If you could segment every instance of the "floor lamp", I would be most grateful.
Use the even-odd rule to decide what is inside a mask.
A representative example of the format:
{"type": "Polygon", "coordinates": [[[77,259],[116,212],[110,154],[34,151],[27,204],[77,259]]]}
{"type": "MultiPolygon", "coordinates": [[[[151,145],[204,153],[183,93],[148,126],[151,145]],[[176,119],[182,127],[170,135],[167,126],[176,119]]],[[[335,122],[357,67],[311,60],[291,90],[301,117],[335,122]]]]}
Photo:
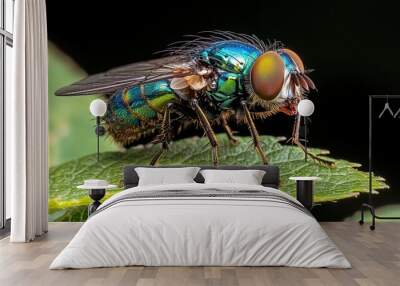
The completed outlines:
{"type": "Polygon", "coordinates": [[[307,125],[308,117],[312,115],[314,113],[315,107],[312,101],[308,99],[302,99],[298,104],[297,110],[300,118],[299,119],[301,122],[301,116],[304,117],[304,137],[305,157],[305,161],[307,161],[307,149],[308,145],[307,132],[308,134],[307,125]]]}
{"type": "Polygon", "coordinates": [[[103,100],[99,99],[96,99],[91,102],[90,107],[90,111],[92,115],[96,118],[96,127],[95,132],[97,136],[97,162],[99,162],[99,145],[100,145],[99,141],[99,137],[104,135],[105,133],[105,129],[104,127],[100,125],[100,118],[105,115],[105,114],[107,110],[107,105],[103,100]]]}

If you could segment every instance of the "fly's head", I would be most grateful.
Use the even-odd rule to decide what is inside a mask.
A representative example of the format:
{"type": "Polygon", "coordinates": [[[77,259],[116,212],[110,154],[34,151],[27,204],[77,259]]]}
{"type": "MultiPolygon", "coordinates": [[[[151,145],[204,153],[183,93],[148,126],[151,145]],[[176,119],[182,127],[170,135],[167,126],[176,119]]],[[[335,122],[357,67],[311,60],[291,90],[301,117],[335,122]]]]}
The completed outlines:
{"type": "Polygon", "coordinates": [[[287,49],[278,49],[273,51],[268,51],[258,57],[253,63],[246,86],[246,90],[250,93],[251,104],[261,107],[268,111],[275,113],[282,112],[289,115],[297,115],[297,103],[311,90],[316,88],[311,79],[306,74],[303,62],[297,54],[291,50],[287,49]]]}

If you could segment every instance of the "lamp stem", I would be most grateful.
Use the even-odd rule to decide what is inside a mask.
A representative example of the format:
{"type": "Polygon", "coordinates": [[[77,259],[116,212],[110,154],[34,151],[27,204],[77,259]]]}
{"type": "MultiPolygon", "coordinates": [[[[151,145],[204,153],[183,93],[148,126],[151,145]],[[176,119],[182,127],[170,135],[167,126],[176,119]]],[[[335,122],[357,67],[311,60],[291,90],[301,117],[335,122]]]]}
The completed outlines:
{"type": "Polygon", "coordinates": [[[304,117],[304,127],[305,137],[304,135],[305,139],[305,145],[304,143],[305,149],[305,161],[307,161],[308,154],[307,153],[308,142],[307,137],[307,117],[304,117]]]}
{"type": "Polygon", "coordinates": [[[99,136],[100,138],[99,133],[100,122],[100,118],[98,115],[96,118],[96,128],[97,144],[97,162],[99,162],[99,136]]]}

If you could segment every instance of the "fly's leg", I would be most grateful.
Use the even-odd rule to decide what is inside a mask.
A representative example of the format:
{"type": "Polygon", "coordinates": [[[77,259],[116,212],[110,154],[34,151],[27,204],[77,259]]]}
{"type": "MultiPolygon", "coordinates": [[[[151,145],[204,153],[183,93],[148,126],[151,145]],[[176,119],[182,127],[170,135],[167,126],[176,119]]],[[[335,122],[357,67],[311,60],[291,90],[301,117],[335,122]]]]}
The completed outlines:
{"type": "Polygon", "coordinates": [[[162,146],[161,150],[156,153],[153,157],[150,163],[151,167],[159,163],[158,162],[162,155],[167,151],[168,151],[169,147],[168,142],[162,142],[162,146]]]}
{"type": "Polygon", "coordinates": [[[291,141],[293,145],[294,144],[298,146],[301,150],[315,161],[321,164],[329,167],[333,167],[335,165],[334,162],[320,158],[317,156],[307,151],[304,146],[300,141],[300,135],[299,137],[300,129],[300,115],[297,115],[295,121],[293,129],[291,141]]]}
{"type": "Polygon", "coordinates": [[[163,113],[163,117],[159,135],[157,136],[153,142],[154,144],[161,143],[161,150],[155,154],[150,163],[150,165],[156,165],[163,154],[169,149],[169,144],[168,146],[171,137],[170,132],[171,128],[170,117],[170,109],[172,108],[173,104],[168,104],[165,108],[163,113]]]}
{"type": "Polygon", "coordinates": [[[209,140],[212,148],[212,155],[213,165],[216,166],[219,164],[218,151],[218,142],[215,134],[209,122],[209,121],[203,111],[199,105],[197,100],[193,99],[191,102],[193,108],[196,113],[197,117],[209,140]]]}
{"type": "Polygon", "coordinates": [[[286,142],[292,142],[292,143],[296,142],[300,142],[299,138],[300,122],[300,115],[298,114],[295,118],[295,119],[292,132],[292,137],[286,142]]]}
{"type": "Polygon", "coordinates": [[[241,104],[245,115],[246,121],[252,137],[254,146],[264,165],[268,165],[268,160],[262,148],[259,136],[259,134],[254,123],[250,113],[248,109],[246,101],[242,101],[241,104]]]}
{"type": "Polygon", "coordinates": [[[228,138],[231,143],[235,145],[239,143],[239,142],[234,136],[232,130],[228,124],[225,113],[221,113],[221,117],[220,115],[222,125],[228,138]]]}
{"type": "Polygon", "coordinates": [[[153,158],[150,163],[151,166],[157,164],[161,157],[169,148],[169,143],[172,138],[171,132],[172,128],[171,125],[185,117],[190,118],[195,118],[196,114],[191,109],[177,103],[171,102],[164,107],[162,114],[163,114],[162,121],[159,133],[152,143],[154,144],[161,143],[161,150],[155,154],[153,158]],[[171,112],[179,114],[178,118],[171,118],[171,112]]]}
{"type": "Polygon", "coordinates": [[[298,147],[302,149],[302,151],[310,157],[317,162],[321,164],[329,167],[333,167],[335,164],[334,162],[327,160],[326,160],[315,155],[307,151],[304,146],[300,141],[299,139],[294,138],[293,141],[294,144],[298,146],[298,147]]]}

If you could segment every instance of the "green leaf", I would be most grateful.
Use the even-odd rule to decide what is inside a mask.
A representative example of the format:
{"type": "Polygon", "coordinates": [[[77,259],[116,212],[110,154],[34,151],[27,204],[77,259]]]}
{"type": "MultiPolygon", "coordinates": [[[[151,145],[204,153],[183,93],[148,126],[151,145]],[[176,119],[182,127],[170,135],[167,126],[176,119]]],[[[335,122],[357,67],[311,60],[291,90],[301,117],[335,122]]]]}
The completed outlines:
{"type": "Polygon", "coordinates": [[[49,214],[49,221],[70,222],[76,222],[85,221],[87,218],[87,206],[82,206],[78,205],[78,206],[69,207],[62,210],[57,210],[50,213],[49,214]]]}
{"type": "MultiPolygon", "coordinates": [[[[107,193],[107,198],[122,189],[122,171],[124,166],[130,164],[147,165],[155,153],[159,150],[160,146],[149,145],[147,146],[138,146],[125,152],[105,152],[100,155],[100,163],[96,159],[96,154],[86,156],[62,164],[55,167],[50,168],[50,192],[49,201],[50,217],[54,220],[60,221],[81,219],[85,219],[86,207],[91,202],[84,190],[78,190],[76,186],[91,178],[105,179],[114,184],[119,185],[120,189],[107,193]]],[[[356,196],[361,192],[368,192],[368,173],[358,170],[359,164],[346,161],[328,158],[329,151],[318,149],[309,149],[314,154],[331,160],[336,163],[334,168],[322,166],[310,159],[305,163],[304,154],[298,147],[280,144],[284,138],[267,136],[262,136],[263,147],[267,154],[270,164],[279,166],[281,171],[281,190],[295,196],[295,182],[288,180],[292,176],[319,176],[323,180],[316,182],[315,201],[320,203],[339,200],[356,196]]],[[[160,161],[160,165],[210,165],[212,161],[210,146],[207,138],[193,137],[177,141],[170,145],[170,151],[165,154],[160,161]]],[[[260,165],[260,160],[255,151],[250,137],[238,137],[240,144],[236,145],[230,144],[225,135],[217,135],[220,145],[220,165],[240,165],[245,166],[260,165]]],[[[387,188],[383,178],[374,176],[373,181],[373,188],[377,190],[387,188]]]]}
{"type": "MultiPolygon", "coordinates": [[[[48,56],[49,54],[48,72],[49,78],[48,82],[49,116],[49,163],[52,166],[93,153],[96,149],[96,137],[94,131],[95,122],[89,111],[90,102],[98,96],[54,96],[55,91],[62,87],[79,80],[87,76],[86,72],[81,68],[69,57],[65,54],[53,44],[49,41],[48,56]],[[76,147],[79,143],[79,148],[76,147]]],[[[117,150],[117,146],[110,141],[107,137],[101,137],[101,146],[102,150],[117,150]]]]}

